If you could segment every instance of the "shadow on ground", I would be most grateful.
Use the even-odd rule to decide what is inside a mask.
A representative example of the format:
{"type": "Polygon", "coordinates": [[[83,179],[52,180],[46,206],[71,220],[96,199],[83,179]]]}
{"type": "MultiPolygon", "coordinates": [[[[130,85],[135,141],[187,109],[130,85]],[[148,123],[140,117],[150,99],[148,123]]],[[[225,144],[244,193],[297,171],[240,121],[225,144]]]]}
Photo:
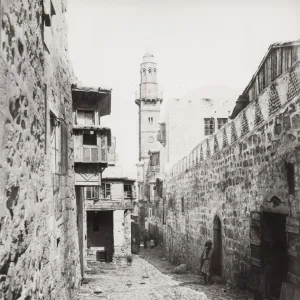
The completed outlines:
{"type": "Polygon", "coordinates": [[[209,299],[218,300],[231,300],[235,299],[244,300],[253,300],[253,295],[249,291],[237,289],[228,289],[225,284],[221,284],[205,285],[203,279],[199,275],[188,272],[184,274],[176,274],[172,272],[176,266],[169,262],[165,257],[163,248],[158,246],[159,247],[145,249],[141,247],[140,251],[139,256],[147,261],[160,271],[162,273],[170,276],[174,280],[178,281],[180,286],[185,286],[190,288],[196,291],[200,291],[205,293],[209,299]]]}

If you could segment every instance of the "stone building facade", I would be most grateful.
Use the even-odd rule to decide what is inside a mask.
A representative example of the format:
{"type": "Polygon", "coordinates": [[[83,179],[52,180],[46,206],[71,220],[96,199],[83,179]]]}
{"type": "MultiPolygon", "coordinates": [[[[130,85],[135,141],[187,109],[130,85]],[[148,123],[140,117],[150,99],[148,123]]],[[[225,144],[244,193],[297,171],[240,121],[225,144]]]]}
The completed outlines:
{"type": "Polygon", "coordinates": [[[73,290],[79,285],[81,278],[80,272],[79,249],[76,221],[76,207],[74,183],[74,167],[72,131],[72,102],[71,87],[74,77],[68,56],[67,35],[65,15],[67,7],[66,0],[20,1],[0,0],[0,17],[1,22],[0,37],[0,150],[0,294],[0,299],[73,299],[73,290]]]}
{"type": "MultiPolygon", "coordinates": [[[[265,297],[280,299],[298,299],[300,286],[300,218],[300,187],[299,183],[300,169],[300,50],[300,42],[296,42],[272,45],[248,87],[257,84],[256,96],[251,92],[249,104],[236,114],[235,118],[214,134],[197,145],[189,154],[174,165],[164,181],[163,197],[164,201],[160,202],[160,215],[159,222],[164,233],[164,240],[167,254],[172,261],[188,263],[189,268],[199,272],[201,250],[206,240],[210,239],[214,241],[213,273],[222,276],[233,285],[243,285],[257,291],[265,297]]],[[[249,97],[248,88],[245,95],[249,97]]]]}
{"type": "MultiPolygon", "coordinates": [[[[135,197],[134,181],[126,177],[107,177],[105,174],[102,179],[101,190],[100,195],[91,194],[89,186],[81,189],[83,202],[82,201],[83,213],[83,242],[84,264],[88,261],[107,261],[105,262],[120,261],[131,253],[131,214],[134,210],[136,195],[135,197]]],[[[110,166],[107,171],[111,168],[110,166]]]]}

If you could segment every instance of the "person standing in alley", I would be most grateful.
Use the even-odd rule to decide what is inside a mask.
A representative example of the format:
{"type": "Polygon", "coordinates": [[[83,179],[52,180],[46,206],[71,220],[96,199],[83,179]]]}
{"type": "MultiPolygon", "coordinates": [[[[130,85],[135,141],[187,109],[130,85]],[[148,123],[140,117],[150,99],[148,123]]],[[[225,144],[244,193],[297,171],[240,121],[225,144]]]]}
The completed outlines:
{"type": "Polygon", "coordinates": [[[145,230],[144,235],[144,247],[146,250],[147,246],[148,236],[148,232],[149,231],[145,230]]]}
{"type": "Polygon", "coordinates": [[[200,270],[204,278],[204,284],[210,284],[211,282],[211,258],[213,250],[212,243],[212,241],[211,240],[207,240],[205,243],[203,253],[202,251],[201,259],[201,263],[200,270]]]}

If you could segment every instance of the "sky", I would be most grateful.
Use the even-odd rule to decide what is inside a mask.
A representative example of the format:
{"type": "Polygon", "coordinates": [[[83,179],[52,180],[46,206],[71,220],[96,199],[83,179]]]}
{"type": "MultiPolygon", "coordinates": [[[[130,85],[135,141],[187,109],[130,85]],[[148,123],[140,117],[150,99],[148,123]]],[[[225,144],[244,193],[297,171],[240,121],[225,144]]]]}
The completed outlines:
{"type": "Polygon", "coordinates": [[[238,89],[242,93],[266,52],[270,44],[279,41],[295,40],[300,38],[300,17],[300,0],[294,0],[145,0],[68,0],[67,20],[68,26],[69,55],[77,78],[83,85],[108,88],[112,89],[112,114],[101,119],[102,124],[111,127],[112,133],[116,138],[116,149],[124,176],[136,178],[136,169],[135,165],[138,161],[138,107],[135,103],[135,93],[140,82],[140,63],[145,52],[152,52],[158,65],[158,80],[164,96],[164,101],[173,97],[178,98],[198,88],[208,86],[226,86],[238,89]]]}

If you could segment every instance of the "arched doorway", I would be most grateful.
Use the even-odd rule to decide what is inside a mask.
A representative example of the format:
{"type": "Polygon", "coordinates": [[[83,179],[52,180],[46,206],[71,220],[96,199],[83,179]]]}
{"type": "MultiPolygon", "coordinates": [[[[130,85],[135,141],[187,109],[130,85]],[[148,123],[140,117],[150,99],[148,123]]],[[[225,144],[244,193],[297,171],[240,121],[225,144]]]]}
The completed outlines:
{"type": "Polygon", "coordinates": [[[212,273],[215,275],[222,276],[222,231],[220,218],[217,216],[215,216],[213,224],[213,245],[214,249],[212,257],[212,273]]]}

